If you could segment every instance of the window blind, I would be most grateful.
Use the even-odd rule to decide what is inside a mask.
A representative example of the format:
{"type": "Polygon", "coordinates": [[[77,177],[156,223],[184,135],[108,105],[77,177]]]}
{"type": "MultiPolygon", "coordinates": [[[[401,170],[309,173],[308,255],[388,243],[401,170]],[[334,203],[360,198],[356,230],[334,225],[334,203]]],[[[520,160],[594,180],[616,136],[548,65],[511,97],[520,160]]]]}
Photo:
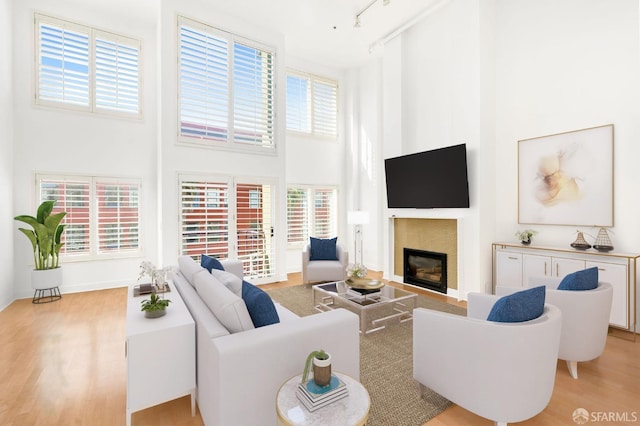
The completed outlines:
{"type": "Polygon", "coordinates": [[[237,231],[237,256],[243,263],[245,275],[253,279],[270,277],[275,275],[275,246],[273,242],[273,199],[272,186],[268,184],[240,183],[236,185],[237,231]]]}
{"type": "Polygon", "coordinates": [[[67,213],[62,223],[66,225],[65,231],[62,236],[63,245],[60,253],[80,259],[108,257],[114,255],[137,255],[140,251],[140,211],[139,196],[141,187],[139,180],[85,176],[58,176],[38,175],[37,179],[40,195],[40,202],[47,200],[56,200],[53,212],[66,211],[67,213]]]}
{"type": "Polygon", "coordinates": [[[303,244],[307,242],[309,235],[308,231],[309,217],[309,201],[308,190],[301,188],[289,188],[287,192],[287,226],[288,244],[294,244],[298,243],[303,244]]]}
{"type": "Polygon", "coordinates": [[[239,37],[183,17],[179,17],[179,118],[180,139],[184,141],[198,141],[204,143],[215,143],[220,142],[269,148],[274,147],[274,99],[275,95],[274,56],[273,50],[247,41],[239,41],[239,37]]]}
{"type": "Polygon", "coordinates": [[[287,222],[288,244],[297,246],[307,243],[310,236],[318,238],[331,238],[337,236],[337,189],[329,187],[297,186],[289,186],[287,193],[287,222]]]}
{"type": "Polygon", "coordinates": [[[94,112],[98,111],[139,115],[141,110],[140,105],[140,71],[139,66],[141,43],[137,40],[106,32],[82,25],[40,14],[35,14],[37,49],[37,61],[36,66],[37,78],[36,99],[38,103],[55,106],[62,106],[94,112]]]}
{"type": "Polygon", "coordinates": [[[316,189],[314,193],[315,208],[314,209],[314,236],[318,238],[330,238],[336,236],[337,232],[336,209],[336,189],[316,189]]]}
{"type": "Polygon", "coordinates": [[[326,137],[336,138],[338,131],[337,111],[338,101],[338,85],[335,81],[307,74],[290,72],[287,76],[287,129],[294,131],[326,137]]]}
{"type": "Polygon", "coordinates": [[[229,184],[223,181],[205,180],[185,178],[180,183],[181,254],[189,255],[199,260],[202,253],[224,259],[229,257],[229,244],[228,240],[229,224],[229,210],[228,206],[229,184]]]}

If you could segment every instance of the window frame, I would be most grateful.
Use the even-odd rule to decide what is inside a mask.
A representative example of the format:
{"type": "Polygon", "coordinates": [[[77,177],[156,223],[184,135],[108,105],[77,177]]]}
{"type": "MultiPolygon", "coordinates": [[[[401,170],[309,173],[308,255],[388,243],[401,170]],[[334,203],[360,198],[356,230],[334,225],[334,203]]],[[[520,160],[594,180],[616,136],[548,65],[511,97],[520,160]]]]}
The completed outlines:
{"type": "Polygon", "coordinates": [[[177,144],[195,146],[205,148],[254,153],[269,155],[277,155],[277,141],[278,137],[277,112],[279,95],[277,90],[278,82],[277,48],[224,30],[205,22],[182,15],[177,15],[177,35],[176,44],[177,56],[176,60],[177,70],[177,144]],[[209,36],[223,38],[227,45],[226,58],[227,69],[226,102],[227,107],[225,129],[226,135],[224,140],[220,140],[198,137],[190,137],[183,134],[182,129],[182,105],[183,99],[181,61],[182,48],[181,43],[181,28],[183,24],[193,30],[204,32],[209,36]],[[270,54],[271,60],[271,72],[270,79],[271,85],[270,110],[267,114],[270,118],[271,126],[270,135],[271,143],[267,145],[239,142],[236,136],[236,125],[235,121],[238,117],[235,113],[236,74],[234,72],[234,50],[237,44],[270,54]]]}
{"type": "MultiPolygon", "coordinates": [[[[73,249],[69,252],[65,251],[60,253],[60,261],[69,262],[91,261],[116,258],[127,258],[140,257],[143,253],[143,225],[142,202],[143,198],[142,189],[142,180],[138,178],[59,174],[43,173],[35,173],[35,186],[36,200],[40,203],[44,200],[41,189],[43,181],[64,183],[68,181],[75,185],[80,183],[88,185],[88,193],[85,199],[88,204],[74,207],[85,207],[88,211],[88,221],[75,229],[76,233],[82,229],[82,233],[88,241],[86,250],[73,249]],[[100,208],[99,204],[98,185],[131,186],[136,189],[135,194],[138,203],[137,208],[137,233],[134,238],[137,243],[136,248],[102,251],[101,242],[99,233],[101,220],[105,219],[99,212],[100,208]]],[[[131,208],[131,200],[117,200],[125,208],[131,208]]],[[[127,228],[129,233],[132,228],[131,224],[123,223],[120,219],[115,223],[127,228]]],[[[73,228],[66,227],[65,234],[73,228]]],[[[109,210],[113,210],[113,207],[105,207],[109,210]]],[[[64,225],[67,218],[62,221],[64,225]]],[[[69,201],[73,203],[78,201],[69,201]]]]}
{"type": "MultiPolygon", "coordinates": [[[[330,209],[330,221],[331,235],[324,235],[319,238],[328,238],[336,236],[338,231],[339,225],[338,208],[339,198],[338,187],[331,185],[305,185],[291,184],[287,186],[287,247],[290,249],[298,249],[304,246],[309,240],[309,236],[316,236],[315,232],[318,220],[316,212],[318,208],[316,195],[320,191],[331,191],[333,196],[334,204],[327,207],[330,209]],[[302,229],[302,239],[295,241],[290,241],[289,236],[291,232],[289,218],[289,190],[299,190],[305,192],[306,202],[306,223],[302,229]]],[[[324,205],[319,208],[325,207],[324,205]]]]}
{"type": "MultiPolygon", "coordinates": [[[[53,108],[79,111],[102,115],[139,120],[143,118],[143,52],[141,40],[136,38],[86,25],[66,19],[55,17],[45,13],[34,12],[34,91],[33,98],[36,105],[53,108]],[[43,99],[41,92],[41,45],[40,24],[47,24],[51,26],[74,31],[86,35],[88,39],[87,52],[88,57],[87,86],[87,105],[79,105],[61,100],[43,99]],[[125,109],[98,106],[97,83],[97,53],[96,40],[102,40],[135,49],[137,53],[137,85],[135,89],[137,93],[137,111],[133,112],[125,109]]],[[[124,84],[125,79],[115,78],[120,85],[124,84]]]]}
{"type": "Polygon", "coordinates": [[[288,118],[289,112],[289,105],[288,88],[287,86],[286,115],[286,132],[296,135],[304,136],[327,140],[335,141],[339,140],[340,118],[339,114],[340,110],[340,88],[339,81],[334,79],[292,69],[288,69],[286,73],[287,85],[289,77],[307,80],[307,98],[308,104],[306,121],[308,124],[308,131],[293,128],[289,128],[289,122],[288,118]],[[316,83],[335,86],[335,109],[333,110],[335,131],[333,134],[320,132],[317,129],[317,123],[320,118],[320,114],[316,112],[316,83]]]}

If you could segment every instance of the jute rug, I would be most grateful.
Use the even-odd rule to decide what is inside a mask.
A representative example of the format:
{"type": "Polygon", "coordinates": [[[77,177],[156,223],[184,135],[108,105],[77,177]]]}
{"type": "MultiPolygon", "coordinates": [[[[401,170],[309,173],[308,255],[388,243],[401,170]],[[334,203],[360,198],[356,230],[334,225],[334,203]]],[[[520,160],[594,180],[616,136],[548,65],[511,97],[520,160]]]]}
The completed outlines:
{"type": "MultiPolygon", "coordinates": [[[[381,330],[360,338],[360,380],[368,391],[371,399],[371,408],[367,426],[387,425],[402,426],[420,426],[451,405],[448,400],[429,390],[420,398],[417,384],[412,376],[412,320],[404,323],[394,323],[381,330]]],[[[311,285],[300,285],[267,291],[273,299],[300,316],[304,316],[317,313],[312,305],[311,285]]],[[[466,314],[465,309],[434,300],[423,296],[418,296],[417,306],[462,315],[466,314]]]]}

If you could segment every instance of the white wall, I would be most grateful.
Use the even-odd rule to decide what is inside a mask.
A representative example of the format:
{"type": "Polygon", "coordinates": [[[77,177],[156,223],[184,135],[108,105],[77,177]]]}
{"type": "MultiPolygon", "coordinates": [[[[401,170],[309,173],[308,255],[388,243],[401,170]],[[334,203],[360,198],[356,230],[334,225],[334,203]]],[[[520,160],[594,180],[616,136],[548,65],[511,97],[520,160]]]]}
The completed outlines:
{"type": "Polygon", "coordinates": [[[0,0],[0,153],[0,199],[4,200],[0,205],[0,233],[3,237],[3,243],[0,247],[0,257],[3,261],[3,266],[0,270],[0,311],[14,300],[13,275],[14,268],[13,259],[14,246],[13,246],[15,225],[13,219],[13,172],[13,104],[12,77],[13,29],[11,17],[12,5],[12,0],[0,0]]]}
{"type": "MultiPolygon", "coordinates": [[[[433,12],[387,45],[384,52],[385,72],[383,92],[388,97],[383,100],[385,110],[391,113],[383,117],[384,133],[383,158],[418,152],[463,143],[467,144],[470,199],[470,209],[444,209],[401,211],[384,210],[384,197],[380,203],[385,221],[394,213],[407,217],[453,217],[462,219],[460,238],[464,238],[459,257],[459,297],[465,298],[468,291],[485,291],[491,280],[490,254],[492,220],[480,223],[481,206],[493,209],[483,198],[484,193],[493,189],[487,183],[492,175],[484,171],[492,165],[480,162],[481,152],[493,149],[493,139],[482,139],[489,134],[485,122],[490,119],[481,113],[485,107],[492,108],[491,99],[484,94],[482,84],[485,79],[491,81],[490,67],[483,67],[480,32],[480,22],[485,18],[478,0],[452,0],[433,12]],[[397,124],[396,110],[401,111],[401,126],[397,124]],[[488,228],[486,233],[478,232],[482,226],[488,228]]],[[[384,245],[388,246],[392,237],[387,227],[382,236],[384,245]]],[[[385,275],[392,274],[391,253],[389,253],[385,275]]]]}
{"type": "MultiPolygon", "coordinates": [[[[541,0],[534,2],[523,0],[498,0],[496,23],[496,117],[496,163],[496,240],[515,241],[515,230],[531,227],[539,232],[533,242],[567,248],[576,238],[576,226],[518,225],[517,184],[517,140],[614,123],[614,226],[610,235],[616,251],[640,253],[640,228],[637,224],[640,204],[637,185],[640,175],[637,160],[640,156],[640,129],[638,125],[640,117],[640,65],[638,0],[608,0],[541,0]]],[[[581,227],[586,233],[596,236],[597,228],[581,227]]]]}
{"type": "MultiPolygon", "coordinates": [[[[14,1],[12,17],[13,29],[14,152],[15,173],[12,184],[15,190],[13,214],[36,214],[35,172],[88,175],[137,177],[142,179],[142,216],[141,243],[145,251],[143,256],[155,262],[156,232],[156,193],[156,143],[156,39],[154,19],[148,16],[138,17],[126,12],[126,3],[121,13],[113,14],[99,2],[77,4],[71,1],[51,3],[45,0],[14,1]],[[33,101],[34,85],[34,32],[33,11],[39,11],[87,25],[142,39],[142,69],[144,82],[142,107],[144,117],[140,120],[131,120],[36,106],[33,101]]],[[[77,291],[126,285],[136,280],[141,258],[84,262],[61,261],[65,272],[61,292],[77,291]]],[[[15,239],[15,298],[32,297],[29,274],[32,267],[31,247],[26,238],[20,236],[15,225],[12,230],[15,239]]],[[[151,17],[156,12],[149,10],[151,17]]]]}

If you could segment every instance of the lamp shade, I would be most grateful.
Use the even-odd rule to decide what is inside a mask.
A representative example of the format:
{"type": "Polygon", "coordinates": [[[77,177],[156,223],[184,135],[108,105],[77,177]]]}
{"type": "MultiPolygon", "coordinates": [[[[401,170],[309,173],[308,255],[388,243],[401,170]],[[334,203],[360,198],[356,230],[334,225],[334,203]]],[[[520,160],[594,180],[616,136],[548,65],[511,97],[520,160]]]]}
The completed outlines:
{"type": "Polygon", "coordinates": [[[348,212],[348,216],[347,219],[349,224],[368,224],[369,222],[369,212],[367,211],[355,210],[357,211],[352,211],[348,212]]]}

